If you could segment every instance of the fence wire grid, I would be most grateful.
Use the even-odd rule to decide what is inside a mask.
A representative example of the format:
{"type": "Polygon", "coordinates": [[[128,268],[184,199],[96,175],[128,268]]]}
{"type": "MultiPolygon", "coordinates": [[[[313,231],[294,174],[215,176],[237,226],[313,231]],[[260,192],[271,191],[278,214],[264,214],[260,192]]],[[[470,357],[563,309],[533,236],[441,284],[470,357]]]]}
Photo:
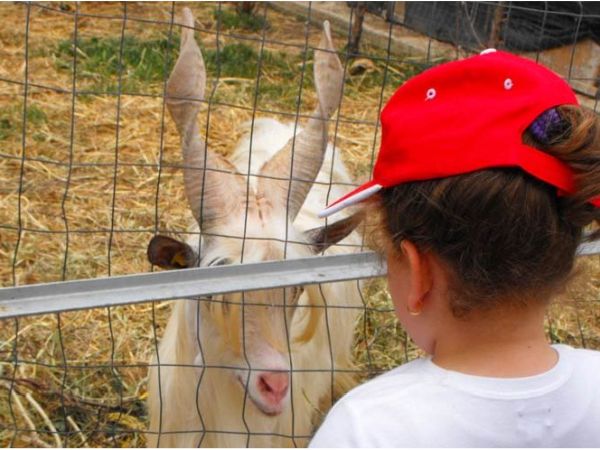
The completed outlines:
{"type": "MultiPolygon", "coordinates": [[[[252,159],[261,158],[260,127],[277,127],[265,117],[285,123],[286,134],[304,126],[317,104],[312,69],[324,18],[331,21],[333,42],[345,72],[339,111],[329,120],[329,140],[333,147],[314,186],[322,192],[322,206],[345,190],[368,180],[380,141],[379,110],[401,82],[435,64],[469,55],[490,46],[522,54],[547,65],[568,80],[582,103],[597,112],[600,82],[599,2],[249,2],[249,3],[94,3],[54,2],[5,3],[0,5],[0,279],[3,287],[153,272],[146,254],[149,241],[159,233],[197,244],[201,259],[213,265],[230,264],[231,255],[214,253],[205,243],[225,241],[239,251],[233,262],[256,262],[276,248],[277,260],[292,256],[300,241],[291,229],[279,236],[254,236],[248,200],[241,233],[217,227],[201,233],[195,229],[184,189],[180,142],[173,121],[168,117],[165,95],[168,78],[179,53],[183,6],[188,6],[195,17],[194,32],[207,66],[207,88],[200,113],[200,130],[211,152],[234,159],[238,141],[251,142],[249,156],[238,161],[248,189],[253,179],[270,178],[253,170],[252,159]],[[345,178],[334,168],[343,163],[351,177],[345,178]]],[[[215,446],[305,446],[314,429],[335,400],[353,385],[421,355],[396,321],[383,280],[354,281],[282,289],[269,306],[252,292],[0,319],[0,446],[85,447],[160,445],[215,446]],[[256,317],[279,321],[281,367],[289,367],[291,391],[284,410],[275,420],[260,412],[261,406],[245,386],[264,368],[251,347],[256,317]],[[174,424],[169,381],[176,377],[180,385],[177,405],[186,410],[185,420],[174,424]],[[148,407],[149,368],[159,382],[155,384],[158,400],[148,407]],[[178,315],[182,332],[169,331],[165,325],[172,313],[178,315]],[[164,341],[184,342],[185,349],[176,351],[164,341]],[[162,340],[174,351],[156,355],[162,340]],[[154,408],[156,425],[149,428],[149,409],[154,408]],[[241,348],[227,346],[239,335],[241,348]],[[310,304],[299,298],[319,298],[310,304]]],[[[549,338],[554,342],[600,350],[600,258],[594,255],[578,258],[580,276],[562,299],[550,308],[546,321],[549,338]]],[[[364,235],[355,234],[325,253],[354,253],[365,249],[364,235]]]]}

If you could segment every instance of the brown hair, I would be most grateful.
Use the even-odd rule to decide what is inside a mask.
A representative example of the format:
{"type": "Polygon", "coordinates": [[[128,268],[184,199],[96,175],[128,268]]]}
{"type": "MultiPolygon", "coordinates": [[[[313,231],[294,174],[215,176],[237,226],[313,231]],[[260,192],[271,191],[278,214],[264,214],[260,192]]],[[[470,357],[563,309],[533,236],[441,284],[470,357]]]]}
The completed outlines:
{"type": "Polygon", "coordinates": [[[486,309],[498,306],[500,300],[516,305],[548,299],[563,287],[572,273],[576,250],[584,237],[584,227],[595,223],[595,230],[588,236],[594,238],[599,235],[600,209],[587,202],[600,194],[600,122],[595,113],[573,106],[556,107],[564,125],[559,132],[542,143],[528,130],[523,137],[524,142],[545,151],[570,165],[576,175],[578,193],[570,196],[558,196],[554,187],[536,179],[517,168],[502,168],[479,171],[455,177],[408,183],[382,190],[375,203],[381,214],[377,229],[384,238],[383,244],[397,253],[402,239],[408,239],[424,252],[430,251],[437,255],[449,270],[451,289],[451,307],[455,317],[463,316],[473,309],[486,309]]]}

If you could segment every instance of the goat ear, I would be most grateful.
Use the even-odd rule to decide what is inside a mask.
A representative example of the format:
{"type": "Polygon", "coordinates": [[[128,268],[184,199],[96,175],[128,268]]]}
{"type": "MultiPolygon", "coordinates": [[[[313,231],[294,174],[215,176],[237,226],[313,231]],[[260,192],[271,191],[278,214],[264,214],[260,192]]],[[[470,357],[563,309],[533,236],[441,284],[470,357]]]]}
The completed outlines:
{"type": "Polygon", "coordinates": [[[364,212],[358,212],[348,217],[325,226],[308,230],[304,232],[305,238],[312,244],[313,250],[316,253],[323,251],[347,237],[360,223],[364,216],[364,212]]]}
{"type": "Polygon", "coordinates": [[[158,235],[152,238],[148,246],[147,252],[148,260],[153,264],[166,269],[178,269],[192,267],[196,260],[195,254],[191,247],[185,243],[176,240],[166,236],[158,235]]]}

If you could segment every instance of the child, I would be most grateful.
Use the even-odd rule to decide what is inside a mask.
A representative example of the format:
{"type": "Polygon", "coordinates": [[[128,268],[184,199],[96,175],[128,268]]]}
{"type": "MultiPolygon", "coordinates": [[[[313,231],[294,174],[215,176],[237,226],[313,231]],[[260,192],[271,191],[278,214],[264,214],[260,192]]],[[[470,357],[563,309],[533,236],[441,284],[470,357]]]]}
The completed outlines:
{"type": "Polygon", "coordinates": [[[550,299],[563,289],[572,274],[576,250],[589,224],[597,238],[600,215],[600,123],[594,113],[582,110],[569,86],[551,71],[531,61],[507,53],[488,50],[480,55],[435,67],[408,81],[391,98],[382,113],[382,143],[372,180],[330,206],[322,216],[369,198],[366,207],[381,219],[375,224],[388,264],[388,282],[397,317],[417,345],[430,355],[403,365],[351,391],[334,406],[311,442],[311,447],[521,447],[600,447],[600,352],[548,344],[544,331],[544,316],[550,299]]]}

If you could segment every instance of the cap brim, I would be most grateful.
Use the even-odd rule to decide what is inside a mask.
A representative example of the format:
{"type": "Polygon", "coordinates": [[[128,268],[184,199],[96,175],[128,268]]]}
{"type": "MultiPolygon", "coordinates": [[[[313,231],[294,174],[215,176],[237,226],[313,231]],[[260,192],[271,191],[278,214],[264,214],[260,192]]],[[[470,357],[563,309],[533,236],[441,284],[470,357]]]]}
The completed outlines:
{"type": "Polygon", "coordinates": [[[318,213],[319,218],[324,218],[336,213],[345,208],[363,201],[370,197],[383,188],[381,185],[372,180],[360,186],[334,202],[325,209],[318,213]]]}

